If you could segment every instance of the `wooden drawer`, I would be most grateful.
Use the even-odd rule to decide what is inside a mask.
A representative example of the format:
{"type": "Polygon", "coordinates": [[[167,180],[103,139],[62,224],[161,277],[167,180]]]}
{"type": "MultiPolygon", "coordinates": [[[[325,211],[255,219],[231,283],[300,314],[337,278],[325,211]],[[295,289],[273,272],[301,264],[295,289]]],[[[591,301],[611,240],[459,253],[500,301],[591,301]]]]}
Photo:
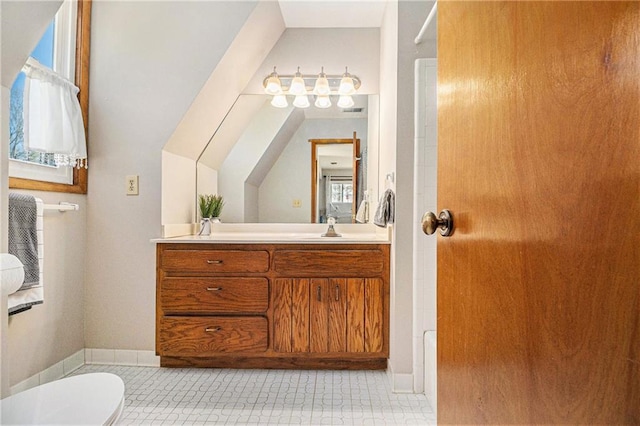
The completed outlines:
{"type": "Polygon", "coordinates": [[[269,303],[269,286],[267,278],[165,278],[161,284],[161,308],[165,314],[170,313],[262,313],[267,311],[269,303]]]}
{"type": "Polygon", "coordinates": [[[268,340],[268,330],[267,319],[263,317],[162,317],[159,333],[159,354],[163,356],[186,357],[213,356],[218,353],[249,352],[263,352],[267,350],[268,340]]]}
{"type": "Polygon", "coordinates": [[[274,254],[274,269],[278,274],[294,276],[328,275],[353,276],[363,276],[382,273],[384,266],[383,252],[379,250],[356,250],[277,250],[274,254]]]}
{"type": "Polygon", "coordinates": [[[252,273],[267,272],[269,268],[269,252],[262,250],[249,250],[245,251],[237,250],[177,250],[169,249],[164,251],[161,261],[161,268],[168,272],[193,272],[216,273],[230,273],[237,272],[252,273]]]}

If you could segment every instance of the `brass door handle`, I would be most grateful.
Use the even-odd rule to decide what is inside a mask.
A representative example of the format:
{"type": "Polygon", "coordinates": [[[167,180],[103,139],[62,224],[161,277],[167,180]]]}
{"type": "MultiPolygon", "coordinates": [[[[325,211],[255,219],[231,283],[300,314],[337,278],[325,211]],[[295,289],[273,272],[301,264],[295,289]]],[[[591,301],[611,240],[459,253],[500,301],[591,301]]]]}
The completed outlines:
{"type": "Polygon", "coordinates": [[[445,237],[451,236],[454,230],[453,217],[450,211],[445,209],[440,212],[437,217],[433,212],[426,212],[422,218],[422,229],[425,234],[430,235],[434,233],[439,227],[440,231],[440,234],[445,237]]]}

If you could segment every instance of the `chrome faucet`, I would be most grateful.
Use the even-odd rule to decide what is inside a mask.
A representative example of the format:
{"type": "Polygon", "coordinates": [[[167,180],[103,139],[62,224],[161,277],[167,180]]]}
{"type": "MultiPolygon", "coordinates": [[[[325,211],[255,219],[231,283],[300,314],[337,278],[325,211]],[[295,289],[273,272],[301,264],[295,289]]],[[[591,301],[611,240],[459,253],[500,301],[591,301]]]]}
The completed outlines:
{"type": "Polygon", "coordinates": [[[321,237],[341,237],[341,234],[336,233],[334,226],[335,222],[335,218],[329,216],[327,220],[328,226],[329,224],[328,229],[326,233],[322,234],[321,237]]]}

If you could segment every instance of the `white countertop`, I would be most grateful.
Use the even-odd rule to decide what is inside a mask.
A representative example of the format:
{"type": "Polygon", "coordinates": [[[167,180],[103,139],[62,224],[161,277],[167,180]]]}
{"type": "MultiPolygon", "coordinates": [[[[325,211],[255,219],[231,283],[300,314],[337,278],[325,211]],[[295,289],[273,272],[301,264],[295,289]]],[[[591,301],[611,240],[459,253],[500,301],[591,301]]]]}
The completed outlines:
{"type": "Polygon", "coordinates": [[[327,224],[213,224],[211,235],[207,236],[191,235],[172,235],[165,230],[164,237],[150,240],[155,243],[264,243],[295,244],[299,243],[310,244],[390,244],[389,228],[380,228],[370,224],[336,224],[335,229],[342,237],[321,237],[327,230],[327,224]]]}

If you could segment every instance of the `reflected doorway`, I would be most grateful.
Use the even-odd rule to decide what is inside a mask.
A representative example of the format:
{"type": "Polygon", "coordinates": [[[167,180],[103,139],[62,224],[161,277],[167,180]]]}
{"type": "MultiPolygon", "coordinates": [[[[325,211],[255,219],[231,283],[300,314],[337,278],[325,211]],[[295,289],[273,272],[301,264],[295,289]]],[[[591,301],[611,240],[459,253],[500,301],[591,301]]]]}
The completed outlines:
{"type": "Polygon", "coordinates": [[[333,217],[337,223],[355,223],[357,205],[363,197],[358,190],[358,177],[361,172],[362,160],[360,153],[360,141],[354,131],[352,139],[310,139],[311,147],[311,199],[312,203],[311,216],[311,223],[326,223],[329,217],[333,217]]]}

